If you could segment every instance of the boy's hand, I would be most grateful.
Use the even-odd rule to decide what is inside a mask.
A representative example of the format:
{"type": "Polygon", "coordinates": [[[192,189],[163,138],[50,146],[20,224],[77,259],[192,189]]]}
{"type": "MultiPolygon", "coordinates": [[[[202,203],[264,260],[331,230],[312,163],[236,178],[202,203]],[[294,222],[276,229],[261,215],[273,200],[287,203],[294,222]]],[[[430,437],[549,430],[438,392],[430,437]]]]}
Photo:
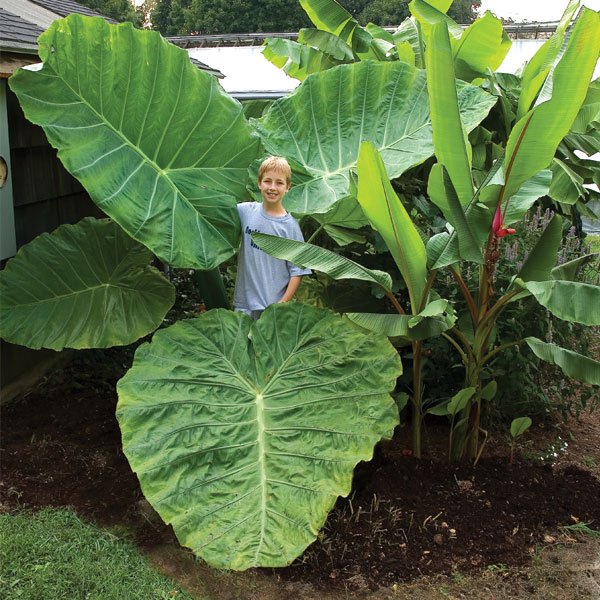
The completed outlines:
{"type": "Polygon", "coordinates": [[[302,276],[291,276],[289,282],[285,292],[282,298],[277,303],[284,303],[290,301],[294,296],[301,282],[302,276]]]}

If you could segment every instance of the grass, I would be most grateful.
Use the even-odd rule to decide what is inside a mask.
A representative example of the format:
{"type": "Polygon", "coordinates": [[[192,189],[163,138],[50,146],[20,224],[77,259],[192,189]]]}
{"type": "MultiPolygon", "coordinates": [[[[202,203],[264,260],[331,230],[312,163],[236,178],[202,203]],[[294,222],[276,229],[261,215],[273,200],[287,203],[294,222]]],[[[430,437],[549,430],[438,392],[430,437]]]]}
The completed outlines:
{"type": "Polygon", "coordinates": [[[579,522],[579,523],[563,526],[562,525],[561,529],[567,532],[580,534],[589,536],[593,538],[600,538],[600,531],[590,528],[588,523],[579,522]]]}
{"type": "Polygon", "coordinates": [[[132,544],[110,533],[83,522],[72,511],[46,509],[36,513],[0,514],[0,600],[18,600],[195,600],[172,581],[156,572],[132,544]]]}

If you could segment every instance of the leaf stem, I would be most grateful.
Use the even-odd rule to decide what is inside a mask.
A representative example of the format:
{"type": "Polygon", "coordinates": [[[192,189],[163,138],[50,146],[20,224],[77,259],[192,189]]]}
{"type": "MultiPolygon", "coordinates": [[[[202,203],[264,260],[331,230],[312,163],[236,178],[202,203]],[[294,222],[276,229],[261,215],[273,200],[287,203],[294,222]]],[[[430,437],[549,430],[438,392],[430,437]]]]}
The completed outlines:
{"type": "Polygon", "coordinates": [[[457,283],[467,303],[469,311],[474,327],[476,327],[477,321],[477,308],[473,298],[461,275],[452,264],[449,269],[457,283]]]}
{"type": "Polygon", "coordinates": [[[507,342],[495,348],[483,357],[481,363],[483,365],[488,362],[494,356],[500,352],[512,346],[518,345],[522,343],[522,340],[507,342]]]}
{"type": "Polygon", "coordinates": [[[387,290],[383,288],[387,297],[388,297],[400,315],[401,314],[406,314],[405,310],[402,307],[396,298],[392,291],[387,290]]]}

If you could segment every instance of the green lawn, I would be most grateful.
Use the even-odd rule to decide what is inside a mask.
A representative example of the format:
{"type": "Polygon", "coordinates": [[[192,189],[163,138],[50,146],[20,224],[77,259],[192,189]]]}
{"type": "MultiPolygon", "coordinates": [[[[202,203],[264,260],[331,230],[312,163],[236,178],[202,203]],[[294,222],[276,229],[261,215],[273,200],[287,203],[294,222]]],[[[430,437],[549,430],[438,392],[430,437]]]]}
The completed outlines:
{"type": "Polygon", "coordinates": [[[72,511],[47,509],[36,513],[0,514],[0,600],[51,600],[194,600],[194,597],[183,591],[171,580],[157,573],[133,545],[106,531],[84,523],[72,511]]]}

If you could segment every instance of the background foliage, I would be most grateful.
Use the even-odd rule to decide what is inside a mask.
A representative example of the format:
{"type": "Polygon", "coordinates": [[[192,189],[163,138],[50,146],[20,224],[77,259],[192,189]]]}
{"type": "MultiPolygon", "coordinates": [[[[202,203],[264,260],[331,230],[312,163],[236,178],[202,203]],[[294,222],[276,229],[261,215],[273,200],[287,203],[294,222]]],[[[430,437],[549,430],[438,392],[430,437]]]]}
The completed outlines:
{"type": "MultiPolygon", "coordinates": [[[[212,34],[289,31],[297,31],[312,24],[298,2],[290,2],[286,0],[159,0],[154,2],[150,11],[152,27],[165,35],[212,34]]],[[[339,3],[363,25],[372,22],[379,25],[398,25],[409,16],[408,2],[395,0],[340,0],[339,3]]],[[[481,3],[477,0],[455,0],[447,13],[459,23],[471,23],[477,16],[476,12],[481,3]]],[[[102,2],[102,0],[86,0],[90,2],[102,2]]],[[[120,0],[108,0],[115,3],[120,0]]]]}

